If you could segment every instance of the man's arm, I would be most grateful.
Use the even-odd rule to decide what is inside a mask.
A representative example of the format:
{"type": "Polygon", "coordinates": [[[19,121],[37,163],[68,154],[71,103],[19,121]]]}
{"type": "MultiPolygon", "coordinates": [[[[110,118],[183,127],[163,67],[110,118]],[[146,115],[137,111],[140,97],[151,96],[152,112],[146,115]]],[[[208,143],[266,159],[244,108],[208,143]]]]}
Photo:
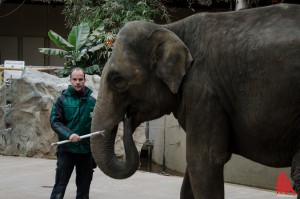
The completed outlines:
{"type": "Polygon", "coordinates": [[[64,118],[63,103],[64,96],[60,96],[53,105],[50,117],[50,121],[51,127],[56,133],[65,139],[69,139],[72,142],[76,142],[80,140],[80,137],[76,134],[72,132],[69,128],[65,126],[64,118]]]}

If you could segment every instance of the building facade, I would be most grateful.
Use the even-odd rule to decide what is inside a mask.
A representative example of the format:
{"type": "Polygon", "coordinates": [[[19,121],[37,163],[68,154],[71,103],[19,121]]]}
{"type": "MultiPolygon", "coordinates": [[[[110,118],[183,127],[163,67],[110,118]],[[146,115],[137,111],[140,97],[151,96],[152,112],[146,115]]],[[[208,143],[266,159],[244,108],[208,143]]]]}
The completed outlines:
{"type": "Polygon", "coordinates": [[[0,64],[3,64],[5,60],[20,60],[25,61],[26,66],[34,65],[35,66],[62,66],[64,61],[56,57],[45,56],[38,51],[38,48],[49,47],[55,47],[48,37],[48,31],[52,30],[62,36],[66,37],[68,32],[65,26],[64,19],[62,12],[63,8],[63,4],[58,2],[43,3],[42,1],[33,1],[27,2],[11,1],[7,0],[0,4],[0,64]]]}

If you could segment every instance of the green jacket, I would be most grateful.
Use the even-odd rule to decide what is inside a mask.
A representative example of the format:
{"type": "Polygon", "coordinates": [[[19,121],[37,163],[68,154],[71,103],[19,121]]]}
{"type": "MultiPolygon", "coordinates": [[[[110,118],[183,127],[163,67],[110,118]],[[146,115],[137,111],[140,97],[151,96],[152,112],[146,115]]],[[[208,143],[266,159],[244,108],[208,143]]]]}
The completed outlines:
{"type": "MultiPolygon", "coordinates": [[[[50,117],[50,121],[52,129],[57,133],[60,141],[69,139],[69,137],[72,133],[76,133],[80,136],[91,133],[91,122],[93,114],[94,105],[96,100],[91,96],[92,90],[86,87],[85,88],[85,92],[80,96],[76,92],[70,85],[68,89],[64,90],[61,95],[56,101],[53,106],[50,117]]],[[[90,138],[84,138],[78,142],[59,145],[59,149],[74,153],[86,153],[90,152],[90,138]]]]}

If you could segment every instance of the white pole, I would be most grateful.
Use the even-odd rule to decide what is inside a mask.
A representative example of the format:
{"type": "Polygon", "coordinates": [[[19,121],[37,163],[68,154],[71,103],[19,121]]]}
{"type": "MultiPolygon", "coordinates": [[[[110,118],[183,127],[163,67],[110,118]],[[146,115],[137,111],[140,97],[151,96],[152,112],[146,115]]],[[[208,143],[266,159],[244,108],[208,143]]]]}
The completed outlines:
{"type": "MultiPolygon", "coordinates": [[[[101,131],[99,131],[88,134],[81,136],[80,137],[81,139],[89,137],[100,134],[103,136],[105,136],[104,134],[105,130],[101,131]]],[[[56,142],[51,144],[51,146],[55,146],[63,144],[68,143],[71,141],[69,140],[63,140],[65,141],[56,142]]]]}

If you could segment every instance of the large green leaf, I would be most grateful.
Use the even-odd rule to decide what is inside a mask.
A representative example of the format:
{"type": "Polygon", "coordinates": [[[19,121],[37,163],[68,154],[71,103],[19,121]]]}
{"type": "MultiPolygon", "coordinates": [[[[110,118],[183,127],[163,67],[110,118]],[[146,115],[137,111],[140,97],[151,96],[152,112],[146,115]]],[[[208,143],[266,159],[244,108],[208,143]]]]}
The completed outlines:
{"type": "Polygon", "coordinates": [[[52,41],[59,47],[64,49],[65,50],[70,50],[75,47],[72,45],[62,37],[56,33],[51,30],[48,33],[48,35],[51,40],[52,41]]]}
{"type": "Polygon", "coordinates": [[[82,61],[84,57],[84,60],[88,60],[89,59],[89,55],[86,53],[80,52],[82,53],[79,53],[77,58],[76,59],[76,63],[78,61],[82,61]]]}
{"type": "Polygon", "coordinates": [[[61,78],[69,76],[70,70],[68,69],[64,69],[66,68],[57,70],[54,71],[57,76],[61,78]]]}
{"type": "Polygon", "coordinates": [[[84,68],[85,73],[91,75],[96,74],[100,74],[101,70],[100,72],[100,69],[98,65],[94,65],[84,68]]]}
{"type": "Polygon", "coordinates": [[[69,53],[66,51],[61,49],[47,48],[39,48],[39,52],[45,54],[49,56],[51,55],[56,56],[60,56],[58,57],[63,58],[69,53]]]}
{"type": "Polygon", "coordinates": [[[103,44],[103,43],[96,46],[94,46],[88,50],[88,51],[93,53],[98,50],[100,49],[105,45],[103,44]]]}
{"type": "Polygon", "coordinates": [[[101,24],[100,26],[91,33],[91,36],[97,37],[103,34],[105,34],[104,25],[105,24],[101,24]]]}
{"type": "Polygon", "coordinates": [[[88,23],[82,23],[78,26],[74,26],[71,31],[68,37],[68,41],[74,46],[75,46],[75,50],[76,52],[80,51],[81,47],[84,45],[87,40],[90,33],[90,29],[88,23]]]}

